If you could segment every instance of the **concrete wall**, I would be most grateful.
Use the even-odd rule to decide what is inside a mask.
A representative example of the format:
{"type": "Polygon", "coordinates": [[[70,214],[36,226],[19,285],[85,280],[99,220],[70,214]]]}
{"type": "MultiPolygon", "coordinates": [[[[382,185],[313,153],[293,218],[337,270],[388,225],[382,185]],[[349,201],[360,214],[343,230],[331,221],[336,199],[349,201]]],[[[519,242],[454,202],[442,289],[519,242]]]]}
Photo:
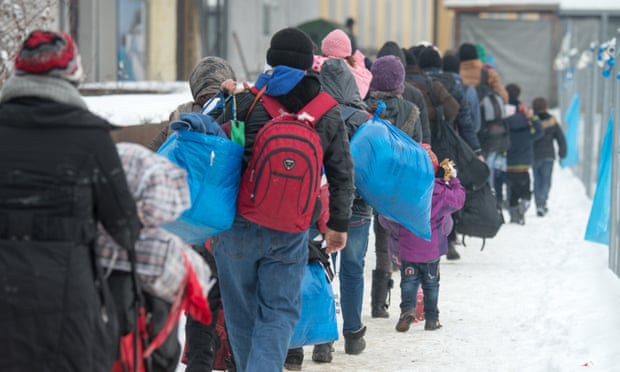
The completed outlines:
{"type": "Polygon", "coordinates": [[[117,43],[116,42],[116,1],[97,0],[79,1],[78,18],[77,40],[79,47],[83,66],[86,76],[86,81],[103,81],[116,80],[117,43]]]}
{"type": "Polygon", "coordinates": [[[148,4],[148,12],[147,21],[148,25],[147,52],[147,76],[149,80],[161,80],[165,81],[176,80],[177,66],[176,67],[177,27],[177,5],[176,1],[166,0],[151,0],[148,4]]]}

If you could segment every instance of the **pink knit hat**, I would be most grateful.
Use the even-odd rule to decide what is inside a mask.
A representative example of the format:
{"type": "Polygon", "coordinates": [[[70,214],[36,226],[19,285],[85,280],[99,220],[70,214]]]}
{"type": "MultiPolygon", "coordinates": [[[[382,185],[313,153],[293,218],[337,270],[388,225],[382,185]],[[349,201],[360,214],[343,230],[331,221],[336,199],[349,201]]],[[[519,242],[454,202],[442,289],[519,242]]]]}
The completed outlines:
{"type": "Polygon", "coordinates": [[[324,55],[330,57],[346,58],[352,55],[352,50],[351,41],[347,34],[343,31],[339,29],[335,29],[325,36],[321,44],[321,50],[324,55]]]}

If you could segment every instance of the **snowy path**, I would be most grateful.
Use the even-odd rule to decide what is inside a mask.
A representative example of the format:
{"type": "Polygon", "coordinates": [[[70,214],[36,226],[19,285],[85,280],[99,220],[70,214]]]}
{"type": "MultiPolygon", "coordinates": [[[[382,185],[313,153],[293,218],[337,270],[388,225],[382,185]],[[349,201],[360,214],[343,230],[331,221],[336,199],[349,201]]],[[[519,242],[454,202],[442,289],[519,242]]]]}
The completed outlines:
{"type": "Polygon", "coordinates": [[[394,328],[399,312],[400,291],[398,272],[393,275],[395,282],[389,319],[371,319],[370,314],[370,280],[375,261],[373,235],[366,259],[366,279],[363,320],[367,327],[367,348],[361,355],[351,356],[344,353],[344,342],[342,338],[335,343],[334,361],[328,364],[317,364],[311,360],[312,346],[305,347],[304,371],[414,371],[418,372],[435,371],[517,372],[526,371],[620,371],[620,281],[607,267],[607,247],[583,241],[583,237],[591,205],[581,184],[571,171],[556,167],[549,204],[550,212],[544,219],[537,217],[532,207],[528,213],[525,226],[505,224],[496,238],[487,241],[484,251],[480,251],[481,241],[473,238],[466,240],[467,247],[457,246],[462,258],[458,261],[442,261],[439,301],[442,329],[431,332],[423,330],[423,323],[414,323],[408,333],[397,333],[394,328]]]}
{"type": "MultiPolygon", "coordinates": [[[[620,371],[620,281],[607,267],[607,247],[586,242],[583,238],[591,203],[586,197],[583,187],[570,171],[555,168],[554,183],[549,203],[550,213],[544,218],[536,217],[533,207],[528,213],[525,226],[505,224],[496,238],[487,241],[484,251],[479,250],[481,240],[467,239],[467,247],[457,246],[462,258],[455,262],[443,260],[439,303],[443,328],[435,332],[423,331],[423,323],[414,324],[409,332],[402,334],[393,330],[399,314],[400,289],[398,285],[399,277],[396,272],[389,319],[371,319],[370,314],[370,280],[367,280],[363,319],[368,328],[366,351],[358,356],[345,355],[343,339],[336,342],[333,363],[317,364],[311,360],[312,347],[305,347],[304,371],[579,371],[583,370],[620,371]]],[[[374,267],[374,248],[372,241],[367,255],[366,278],[371,278],[371,271],[374,267]]]]}

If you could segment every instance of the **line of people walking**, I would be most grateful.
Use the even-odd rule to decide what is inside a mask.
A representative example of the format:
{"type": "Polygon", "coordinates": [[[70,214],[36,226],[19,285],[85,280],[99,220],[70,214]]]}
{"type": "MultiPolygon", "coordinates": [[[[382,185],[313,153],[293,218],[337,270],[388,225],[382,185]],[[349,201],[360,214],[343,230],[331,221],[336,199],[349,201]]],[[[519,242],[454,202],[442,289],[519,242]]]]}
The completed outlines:
{"type": "MultiPolygon", "coordinates": [[[[422,287],[425,331],[441,330],[438,301],[441,256],[458,261],[456,225],[467,194],[457,175],[467,171],[449,159],[437,158],[432,145],[442,141],[439,128],[450,125],[478,158],[490,167],[489,184],[495,189],[498,205],[504,203],[502,177],[506,176],[510,223],[524,224],[531,197],[529,173],[533,165],[535,202],[538,217],[547,214],[556,141],[560,158],[566,155],[565,138],[544,97],[535,98],[531,110],[519,101],[520,87],[513,83],[504,87],[496,70],[481,59],[482,46],[466,43],[442,56],[435,46],[422,42],[407,49],[390,40],[381,47],[374,61],[353,48],[349,34],[335,29],[317,45],[301,30],[287,27],[273,34],[266,55],[267,69],[252,85],[236,82],[235,72],[225,60],[211,55],[200,60],[188,78],[193,100],[180,105],[148,148],[115,147],[109,135],[111,124],[89,112],[76,87],[83,77],[77,47],[69,35],[36,30],[26,39],[16,57],[14,75],[3,85],[0,106],[0,270],[4,296],[0,296],[0,320],[5,331],[0,337],[0,349],[12,351],[0,361],[0,370],[111,371],[122,357],[121,337],[136,328],[130,318],[140,305],[153,316],[155,330],[167,329],[166,340],[147,363],[150,370],[175,371],[182,351],[176,340],[176,324],[166,326],[170,314],[187,311],[185,363],[187,372],[213,370],[218,355],[227,350],[225,369],[243,371],[301,370],[304,357],[303,348],[288,348],[300,315],[302,284],[308,261],[309,241],[324,203],[324,226],[319,230],[326,252],[337,265],[345,354],[358,355],[366,350],[366,335],[373,332],[363,323],[364,286],[371,280],[371,318],[390,318],[394,271],[401,275],[400,312],[394,330],[405,333],[416,319],[417,289],[422,287]],[[180,125],[209,127],[213,121],[220,125],[210,129],[230,138],[242,121],[243,156],[237,214],[231,228],[201,244],[192,246],[166,231],[164,225],[188,207],[187,175],[181,168],[154,154],[180,125]],[[375,114],[424,146],[435,172],[431,205],[431,239],[425,240],[375,210],[355,189],[350,139],[375,114]],[[375,235],[376,265],[370,278],[363,277],[371,224],[375,235]],[[281,124],[284,119],[304,127],[292,133],[281,124]],[[329,192],[321,204],[318,189],[323,178],[329,192]],[[165,186],[148,195],[144,187],[148,184],[165,186]],[[311,150],[291,145],[293,136],[311,150]],[[100,244],[102,233],[110,244],[100,244]]],[[[317,363],[330,363],[339,344],[332,341],[313,345],[312,360],[317,363]]]]}

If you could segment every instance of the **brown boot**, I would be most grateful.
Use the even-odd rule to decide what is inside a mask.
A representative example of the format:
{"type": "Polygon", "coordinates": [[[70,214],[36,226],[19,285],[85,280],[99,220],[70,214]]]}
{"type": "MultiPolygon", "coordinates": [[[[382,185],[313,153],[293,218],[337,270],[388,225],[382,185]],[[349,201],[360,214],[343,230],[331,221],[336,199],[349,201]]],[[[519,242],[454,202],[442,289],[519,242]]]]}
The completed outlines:
{"type": "Polygon", "coordinates": [[[413,309],[408,311],[402,312],[396,325],[395,329],[399,332],[407,332],[415,318],[415,309],[413,309]]]}

